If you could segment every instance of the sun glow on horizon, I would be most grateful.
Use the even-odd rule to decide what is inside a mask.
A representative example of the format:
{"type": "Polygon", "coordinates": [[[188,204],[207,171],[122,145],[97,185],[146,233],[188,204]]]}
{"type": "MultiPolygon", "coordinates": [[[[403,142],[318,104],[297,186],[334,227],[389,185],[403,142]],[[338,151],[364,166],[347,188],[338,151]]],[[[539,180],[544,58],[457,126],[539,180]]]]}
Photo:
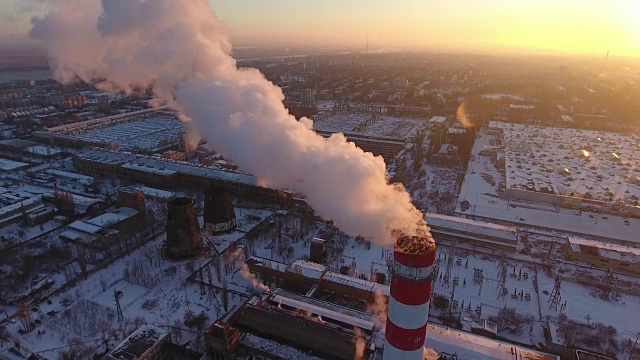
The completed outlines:
{"type": "MultiPolygon", "coordinates": [[[[319,1],[269,0],[209,0],[211,8],[229,26],[232,41],[240,46],[264,46],[279,45],[286,46],[363,48],[368,37],[370,50],[383,49],[418,49],[440,52],[501,52],[508,51],[603,54],[611,50],[611,55],[640,56],[640,0],[484,0],[451,0],[436,2],[420,0],[327,0],[319,1]]],[[[31,17],[42,13],[48,3],[41,0],[8,0],[0,4],[0,41],[26,41],[31,17]]]]}

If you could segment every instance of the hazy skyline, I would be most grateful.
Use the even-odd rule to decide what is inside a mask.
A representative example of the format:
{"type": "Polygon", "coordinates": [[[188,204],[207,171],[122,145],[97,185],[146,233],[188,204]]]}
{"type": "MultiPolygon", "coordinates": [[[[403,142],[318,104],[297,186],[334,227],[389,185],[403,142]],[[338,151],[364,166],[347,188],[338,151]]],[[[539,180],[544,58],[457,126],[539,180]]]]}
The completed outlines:
{"type": "MultiPolygon", "coordinates": [[[[211,7],[230,28],[231,38],[235,46],[312,46],[363,48],[368,36],[371,49],[387,48],[420,49],[435,51],[459,51],[486,52],[518,50],[522,51],[586,53],[599,54],[610,50],[613,55],[640,55],[640,2],[633,0],[569,0],[559,1],[543,0],[531,1],[486,0],[481,2],[470,0],[429,1],[425,0],[333,0],[315,1],[275,0],[270,1],[254,0],[209,0],[211,7]]],[[[0,44],[34,44],[27,37],[31,17],[45,13],[49,2],[44,0],[5,0],[0,7],[0,44]]]]}

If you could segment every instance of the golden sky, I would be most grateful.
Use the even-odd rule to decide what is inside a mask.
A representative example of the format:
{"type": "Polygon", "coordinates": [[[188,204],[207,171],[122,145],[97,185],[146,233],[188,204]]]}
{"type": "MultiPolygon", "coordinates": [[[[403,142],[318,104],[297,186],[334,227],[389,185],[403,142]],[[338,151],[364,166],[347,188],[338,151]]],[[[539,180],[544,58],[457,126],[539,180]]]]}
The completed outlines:
{"type": "Polygon", "coordinates": [[[508,49],[589,53],[604,53],[608,50],[619,55],[640,55],[640,0],[455,0],[325,0],[321,1],[281,0],[210,0],[213,8],[233,29],[235,38],[248,42],[252,39],[266,42],[338,44],[363,47],[368,35],[371,47],[415,47],[431,49],[454,50],[508,49]]]}
{"type": "MultiPolygon", "coordinates": [[[[238,45],[335,45],[363,48],[368,36],[371,49],[396,47],[425,49],[436,51],[475,51],[514,50],[604,54],[609,49],[613,55],[640,55],[640,0],[389,0],[209,0],[212,8],[232,29],[232,39],[238,45]]],[[[46,12],[46,2],[39,0],[0,0],[0,40],[25,39],[31,16],[46,12]]]]}

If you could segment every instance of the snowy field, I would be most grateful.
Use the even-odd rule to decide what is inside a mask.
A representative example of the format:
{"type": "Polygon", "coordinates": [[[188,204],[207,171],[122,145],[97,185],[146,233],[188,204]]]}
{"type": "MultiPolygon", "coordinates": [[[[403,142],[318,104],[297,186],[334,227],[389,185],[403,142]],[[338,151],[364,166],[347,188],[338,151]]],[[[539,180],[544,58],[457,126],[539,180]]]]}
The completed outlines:
{"type": "Polygon", "coordinates": [[[479,133],[472,151],[472,156],[460,192],[456,209],[456,213],[463,216],[481,218],[491,221],[517,223],[524,227],[545,228],[581,234],[588,237],[600,237],[629,242],[639,242],[637,235],[640,231],[640,220],[618,216],[593,213],[562,208],[553,205],[506,199],[499,197],[498,187],[500,183],[504,183],[504,177],[491,161],[489,157],[480,155],[480,151],[491,144],[491,140],[497,138],[489,133],[483,128],[479,133]]]}
{"type": "MultiPolygon", "coordinates": [[[[225,313],[220,291],[213,288],[204,288],[193,283],[185,281],[194,271],[210,261],[208,256],[184,262],[171,262],[160,258],[160,247],[165,238],[163,234],[136,251],[81,281],[71,288],[50,298],[51,303],[43,303],[31,315],[31,320],[41,324],[27,334],[16,335],[22,325],[18,320],[7,325],[10,334],[20,340],[22,346],[30,351],[37,351],[50,358],[57,358],[59,352],[68,349],[67,345],[75,339],[82,339],[84,348],[92,352],[104,350],[105,337],[112,347],[142,324],[149,323],[171,330],[173,339],[182,343],[190,340],[203,341],[195,335],[198,330],[184,325],[185,315],[205,313],[209,323],[225,313]],[[114,291],[121,291],[120,303],[124,317],[123,323],[118,322],[114,296],[114,291]]],[[[212,249],[212,256],[223,247],[229,245],[270,215],[273,211],[243,208],[236,208],[239,231],[221,237],[220,248],[212,249]]],[[[239,272],[239,266],[228,275],[230,280],[245,292],[252,286],[239,272]]],[[[228,301],[228,310],[240,304],[243,298],[231,292],[228,301]]]]}
{"type": "Polygon", "coordinates": [[[426,174],[425,186],[426,198],[422,199],[426,207],[426,211],[444,214],[453,214],[456,203],[457,196],[456,192],[457,188],[458,170],[450,167],[445,167],[429,164],[424,164],[423,168],[426,174]]]}
{"type": "Polygon", "coordinates": [[[122,122],[112,125],[92,128],[88,130],[69,134],[74,137],[85,140],[100,142],[115,142],[119,144],[119,148],[125,150],[137,150],[139,149],[148,151],[177,142],[179,137],[183,130],[182,122],[178,119],[173,117],[154,116],[146,119],[122,122]]]}
{"type": "MultiPolygon", "coordinates": [[[[597,289],[583,285],[573,281],[575,273],[563,269],[559,307],[552,307],[550,301],[553,292],[555,281],[533,258],[520,260],[516,255],[499,256],[499,252],[491,255],[480,252],[458,248],[454,250],[449,245],[439,245],[438,250],[439,276],[434,282],[432,299],[437,294],[453,300],[452,312],[462,312],[461,316],[473,319],[490,319],[496,322],[500,322],[500,311],[505,308],[514,309],[522,324],[513,329],[498,330],[498,335],[519,342],[533,345],[544,342],[542,325],[549,319],[553,321],[561,314],[565,314],[570,320],[578,322],[602,323],[607,326],[613,326],[617,331],[617,339],[622,342],[629,338],[633,339],[638,331],[638,316],[628,316],[636,313],[640,307],[640,297],[622,293],[617,300],[605,300],[600,297],[597,289]],[[476,269],[482,271],[482,281],[476,276],[476,269]],[[565,309],[560,306],[566,302],[565,309]],[[507,292],[500,292],[503,287],[507,292]],[[449,279],[445,280],[448,271],[449,279]]],[[[431,316],[444,313],[432,305],[431,316]]]]}
{"type": "Polygon", "coordinates": [[[610,202],[619,200],[631,205],[640,199],[640,167],[639,169],[640,150],[637,139],[631,135],[575,129],[553,128],[497,122],[492,122],[491,127],[504,131],[504,144],[506,152],[506,188],[521,189],[532,191],[547,191],[556,194],[610,202]]]}
{"type": "Polygon", "coordinates": [[[365,135],[409,139],[413,138],[418,130],[424,125],[424,120],[409,118],[405,118],[386,116],[379,116],[375,114],[349,113],[341,112],[332,114],[328,113],[319,115],[314,120],[314,129],[335,132],[352,133],[356,133],[365,135]]]}

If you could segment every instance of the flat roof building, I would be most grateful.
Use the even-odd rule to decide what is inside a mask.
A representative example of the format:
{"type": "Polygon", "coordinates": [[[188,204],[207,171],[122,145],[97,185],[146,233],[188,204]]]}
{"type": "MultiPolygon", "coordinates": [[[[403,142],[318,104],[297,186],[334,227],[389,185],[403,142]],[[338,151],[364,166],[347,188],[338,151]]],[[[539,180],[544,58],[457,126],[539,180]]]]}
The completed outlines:
{"type": "Polygon", "coordinates": [[[513,226],[507,226],[463,218],[432,213],[426,213],[425,219],[435,239],[440,241],[440,239],[491,247],[514,251],[516,250],[518,238],[517,233],[517,228],[513,226]]]}

